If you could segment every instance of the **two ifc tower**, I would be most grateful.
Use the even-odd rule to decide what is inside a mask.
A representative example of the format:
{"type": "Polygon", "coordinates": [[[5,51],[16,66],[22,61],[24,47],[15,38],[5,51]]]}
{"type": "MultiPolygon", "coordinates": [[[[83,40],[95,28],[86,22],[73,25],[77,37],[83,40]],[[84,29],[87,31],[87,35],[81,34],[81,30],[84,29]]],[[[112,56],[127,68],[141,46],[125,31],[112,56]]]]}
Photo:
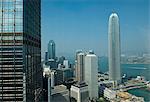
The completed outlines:
{"type": "Polygon", "coordinates": [[[118,15],[116,13],[112,13],[109,18],[108,31],[108,52],[109,62],[108,60],[109,64],[109,80],[115,81],[114,82],[114,87],[116,87],[118,82],[121,82],[121,78],[120,63],[120,32],[119,19],[118,15]]]}

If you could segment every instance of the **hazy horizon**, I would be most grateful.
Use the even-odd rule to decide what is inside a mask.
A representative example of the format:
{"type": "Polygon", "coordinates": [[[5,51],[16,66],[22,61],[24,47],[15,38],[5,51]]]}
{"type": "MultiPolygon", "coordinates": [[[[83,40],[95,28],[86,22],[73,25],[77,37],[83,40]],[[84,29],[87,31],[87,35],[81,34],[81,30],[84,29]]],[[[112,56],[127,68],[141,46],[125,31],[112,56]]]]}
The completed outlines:
{"type": "Polygon", "coordinates": [[[71,0],[73,1],[67,0],[42,0],[42,33],[41,31],[42,39],[42,56],[44,56],[44,53],[47,49],[47,45],[49,41],[49,40],[53,40],[56,44],[56,56],[60,56],[61,55],[66,54],[74,56],[75,51],[79,49],[83,49],[85,51],[92,49],[93,49],[98,56],[107,55],[108,39],[108,19],[113,10],[114,11],[118,14],[120,21],[121,48],[121,52],[124,53],[133,53],[150,52],[150,47],[149,47],[150,39],[149,30],[150,26],[150,22],[149,18],[150,16],[149,12],[150,8],[149,5],[150,5],[148,0],[128,0],[124,1],[114,0],[71,0]]]}

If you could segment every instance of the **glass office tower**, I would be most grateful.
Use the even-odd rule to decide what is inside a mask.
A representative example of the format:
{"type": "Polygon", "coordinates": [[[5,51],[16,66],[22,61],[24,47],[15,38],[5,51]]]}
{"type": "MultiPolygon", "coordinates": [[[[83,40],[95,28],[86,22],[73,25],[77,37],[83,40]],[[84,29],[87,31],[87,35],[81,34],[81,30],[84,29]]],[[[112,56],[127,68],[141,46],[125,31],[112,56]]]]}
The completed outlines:
{"type": "Polygon", "coordinates": [[[42,89],[42,78],[41,57],[41,23],[40,19],[41,11],[41,1],[39,0],[0,0],[0,102],[4,102],[8,101],[15,102],[31,102],[38,101],[40,94],[39,94],[42,89]]]}
{"type": "Polygon", "coordinates": [[[109,18],[108,33],[108,47],[109,45],[108,49],[109,63],[109,79],[116,82],[116,84],[121,81],[121,77],[120,64],[120,32],[119,19],[118,15],[116,13],[112,13],[109,18]]]}
{"type": "Polygon", "coordinates": [[[48,53],[49,59],[54,59],[55,60],[56,59],[55,52],[55,42],[52,40],[50,40],[48,44],[48,53]]]}

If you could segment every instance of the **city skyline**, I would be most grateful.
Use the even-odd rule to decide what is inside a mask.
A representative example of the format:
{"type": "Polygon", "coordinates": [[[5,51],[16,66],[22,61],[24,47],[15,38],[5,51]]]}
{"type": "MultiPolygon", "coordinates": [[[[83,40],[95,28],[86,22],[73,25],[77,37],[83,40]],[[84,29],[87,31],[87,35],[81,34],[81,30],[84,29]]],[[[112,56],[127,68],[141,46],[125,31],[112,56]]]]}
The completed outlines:
{"type": "Polygon", "coordinates": [[[124,101],[133,102],[145,102],[150,101],[149,93],[150,91],[150,48],[149,44],[150,40],[149,30],[150,24],[149,19],[149,0],[128,0],[124,1],[114,0],[0,0],[0,102],[58,102],[103,102],[107,101],[114,102],[120,102],[124,101]],[[131,52],[135,54],[130,55],[125,52],[131,52]]]}
{"type": "Polygon", "coordinates": [[[149,23],[149,1],[147,0],[144,1],[140,0],[134,0],[130,1],[128,0],[121,2],[123,1],[113,0],[105,0],[107,1],[102,0],[100,1],[96,0],[90,1],[92,0],[76,0],[78,1],[59,0],[55,1],[53,0],[47,1],[49,0],[46,0],[42,1],[42,9],[43,13],[42,14],[42,53],[46,51],[46,44],[50,39],[54,40],[57,45],[56,48],[56,52],[58,56],[62,54],[73,54],[76,50],[81,49],[86,50],[93,49],[98,56],[101,55],[107,55],[107,46],[108,36],[107,38],[108,32],[107,34],[108,26],[108,16],[114,11],[118,12],[120,17],[121,17],[120,21],[121,25],[120,30],[121,28],[121,47],[123,53],[126,52],[138,53],[141,52],[149,52],[149,45],[148,47],[149,39],[149,29],[148,31],[149,23]],[[141,41],[138,40],[140,39],[141,41]]]}

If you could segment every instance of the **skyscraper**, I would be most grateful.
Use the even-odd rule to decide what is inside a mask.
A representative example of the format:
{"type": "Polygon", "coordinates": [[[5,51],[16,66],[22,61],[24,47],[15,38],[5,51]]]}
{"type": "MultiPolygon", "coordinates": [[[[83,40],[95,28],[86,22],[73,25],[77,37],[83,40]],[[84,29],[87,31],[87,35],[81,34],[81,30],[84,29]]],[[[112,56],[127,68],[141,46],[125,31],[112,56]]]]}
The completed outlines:
{"type": "Polygon", "coordinates": [[[92,52],[93,53],[88,53],[85,57],[85,81],[88,85],[89,96],[91,100],[93,98],[98,98],[98,59],[96,55],[92,52]]]}
{"type": "Polygon", "coordinates": [[[54,59],[55,60],[56,59],[55,54],[55,42],[52,40],[50,40],[48,44],[48,53],[49,59],[54,59]]]}
{"type": "Polygon", "coordinates": [[[45,62],[49,61],[48,60],[48,52],[45,52],[45,62]]]}
{"type": "Polygon", "coordinates": [[[85,61],[84,63],[85,58],[85,54],[80,52],[80,53],[77,54],[77,58],[76,67],[76,79],[79,83],[80,82],[84,81],[84,67],[85,63],[84,65],[85,61]]]}
{"type": "Polygon", "coordinates": [[[42,89],[42,78],[41,57],[41,1],[39,0],[0,0],[0,102],[4,102],[8,101],[15,102],[29,102],[38,101],[40,96],[39,94],[42,89]]]}
{"type": "Polygon", "coordinates": [[[109,79],[115,82],[115,83],[121,80],[120,67],[120,31],[119,22],[119,18],[117,14],[116,13],[112,13],[109,18],[108,33],[108,47],[109,45],[108,49],[109,63],[109,79]]]}

